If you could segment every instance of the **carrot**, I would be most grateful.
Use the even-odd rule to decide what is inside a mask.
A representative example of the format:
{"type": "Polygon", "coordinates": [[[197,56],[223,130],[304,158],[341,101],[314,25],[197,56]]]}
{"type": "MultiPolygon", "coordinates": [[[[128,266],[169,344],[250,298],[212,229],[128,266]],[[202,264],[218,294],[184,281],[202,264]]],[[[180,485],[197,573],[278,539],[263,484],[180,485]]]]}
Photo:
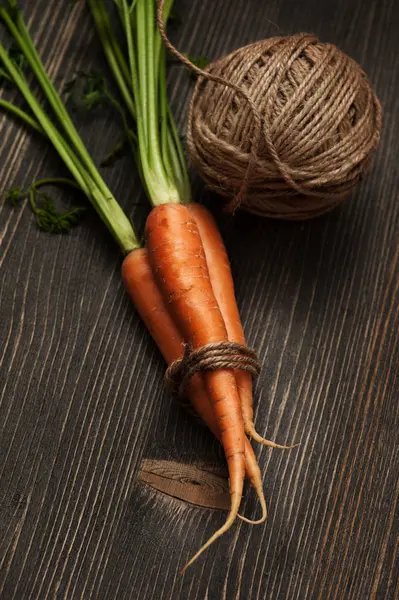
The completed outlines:
{"type": "MultiPolygon", "coordinates": [[[[152,209],[146,224],[146,238],[150,263],[162,294],[169,307],[170,312],[185,341],[195,350],[207,344],[227,341],[227,333],[222,314],[214,296],[201,240],[197,226],[186,206],[175,204],[164,204],[152,209]]],[[[241,500],[245,472],[244,449],[245,435],[239,396],[233,371],[229,369],[205,372],[203,376],[216,418],[228,466],[230,483],[231,506],[229,515],[224,525],[216,532],[187,564],[186,568],[211,544],[231,527],[237,515],[241,500]]]]}
{"type": "MultiPolygon", "coordinates": [[[[146,249],[139,249],[128,254],[122,265],[122,278],[126,289],[141,317],[168,365],[181,357],[184,350],[184,341],[177,328],[167,308],[155,280],[148,259],[148,253],[146,249]]],[[[220,440],[220,433],[211,404],[209,400],[203,378],[200,374],[196,374],[191,379],[188,390],[188,396],[195,411],[217,439],[220,440]]],[[[262,518],[256,521],[252,521],[239,515],[242,520],[254,524],[262,523],[266,518],[267,514],[266,504],[263,491],[261,474],[252,448],[249,442],[245,437],[245,466],[246,474],[259,499],[262,510],[262,518]]]]}
{"type": "MultiPolygon", "coordinates": [[[[184,350],[184,341],[177,328],[170,314],[155,280],[148,258],[148,253],[146,249],[141,249],[130,253],[124,260],[122,267],[122,278],[126,289],[141,317],[168,365],[182,357],[184,350]]],[[[220,437],[215,418],[208,399],[206,390],[200,374],[196,374],[191,379],[188,392],[193,407],[200,418],[209,428],[216,437],[220,437]]]]}
{"type": "MultiPolygon", "coordinates": [[[[197,203],[190,203],[188,208],[197,225],[205,252],[206,260],[214,294],[224,318],[229,341],[245,344],[245,337],[235,298],[234,285],[229,261],[223,241],[216,223],[210,212],[203,206],[197,203]]],[[[245,430],[246,434],[258,442],[271,448],[288,449],[295,447],[282,445],[264,438],[256,431],[253,419],[252,392],[252,379],[251,374],[243,370],[235,370],[235,376],[240,397],[245,430]]]]}

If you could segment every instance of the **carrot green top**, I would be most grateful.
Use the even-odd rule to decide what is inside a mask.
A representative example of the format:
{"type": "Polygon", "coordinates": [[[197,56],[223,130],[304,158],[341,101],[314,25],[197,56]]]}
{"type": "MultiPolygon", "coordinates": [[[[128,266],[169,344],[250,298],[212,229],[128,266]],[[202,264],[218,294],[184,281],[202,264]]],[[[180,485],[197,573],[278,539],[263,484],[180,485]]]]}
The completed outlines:
{"type": "MultiPolygon", "coordinates": [[[[115,0],[125,36],[124,51],[117,41],[103,0],[87,0],[109,64],[129,118],[125,118],[121,105],[109,94],[109,99],[122,115],[130,143],[134,146],[134,154],[138,170],[150,201],[154,206],[165,203],[184,203],[190,201],[190,187],[183,150],[167,97],[165,49],[156,26],[155,13],[155,0],[115,0]],[[133,122],[133,131],[130,127],[128,119],[133,122]]],[[[41,227],[53,231],[68,229],[78,220],[79,210],[74,209],[68,213],[57,214],[49,201],[40,209],[35,206],[35,198],[48,196],[38,188],[54,183],[78,186],[90,201],[125,254],[140,246],[132,225],[104,181],[80,137],[60,96],[49,77],[31,38],[16,0],[9,0],[0,5],[0,21],[6,25],[23,58],[23,64],[0,43],[0,76],[9,80],[18,88],[27,106],[26,110],[0,97],[0,106],[48,138],[72,175],[73,181],[62,178],[46,179],[32,185],[26,193],[41,227]],[[36,79],[47,102],[46,109],[31,89],[31,78],[24,73],[27,64],[36,79]]],[[[168,20],[173,0],[167,0],[165,8],[165,21],[168,20]]],[[[12,199],[24,194],[18,188],[11,191],[12,199]]]]}
{"type": "MultiPolygon", "coordinates": [[[[22,67],[0,42],[0,61],[2,65],[2,74],[18,88],[31,112],[29,113],[2,98],[0,105],[48,138],[69,170],[75,182],[90,201],[125,254],[140,246],[137,237],[129,220],[117,202],[98,171],[74,125],[59,95],[51,81],[36,50],[25,24],[24,20],[15,0],[9,0],[0,7],[0,20],[5,24],[34,75],[56,119],[56,125],[30,88],[29,82],[22,67]]],[[[38,186],[30,188],[31,201],[37,191],[38,186]]],[[[51,207],[46,216],[51,219],[51,207]]]]}
{"type": "MultiPolygon", "coordinates": [[[[138,150],[135,154],[140,174],[148,196],[153,206],[169,202],[185,203],[190,201],[190,187],[184,154],[168,100],[166,81],[166,52],[156,25],[155,10],[156,0],[115,0],[126,41],[126,50],[125,55],[118,42],[103,0],[87,0],[103,46],[108,63],[127,110],[136,123],[138,150]]],[[[166,0],[164,16],[166,23],[174,0],[166,0]]]]}

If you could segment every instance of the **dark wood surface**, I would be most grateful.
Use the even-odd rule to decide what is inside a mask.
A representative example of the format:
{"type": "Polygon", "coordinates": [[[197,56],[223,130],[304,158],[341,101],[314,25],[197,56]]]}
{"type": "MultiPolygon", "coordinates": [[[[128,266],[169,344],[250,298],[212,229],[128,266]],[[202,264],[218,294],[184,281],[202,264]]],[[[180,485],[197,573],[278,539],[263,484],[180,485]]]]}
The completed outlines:
{"type": "MultiPolygon", "coordinates": [[[[349,200],[331,215],[303,224],[273,222],[242,214],[221,223],[236,279],[237,296],[249,343],[257,348],[265,366],[256,386],[256,421],[259,431],[282,442],[301,441],[300,449],[285,453],[256,447],[269,506],[268,523],[257,528],[239,522],[181,578],[177,572],[224,519],[223,511],[196,506],[194,486],[210,486],[215,497],[209,506],[224,506],[223,454],[208,432],[178,410],[162,387],[163,362],[121,287],[119,251],[93,213],[69,236],[54,237],[39,232],[25,203],[17,210],[1,205],[0,359],[0,598],[22,600],[55,598],[112,599],[345,600],[398,598],[399,346],[399,105],[398,56],[399,6],[394,0],[259,0],[203,1],[175,0],[183,22],[173,35],[180,49],[213,58],[261,37],[309,30],[338,45],[364,66],[384,106],[384,132],[374,167],[349,200]]],[[[101,50],[83,1],[23,0],[22,7],[51,76],[61,88],[77,68],[104,67],[101,50]]],[[[61,164],[44,142],[1,116],[1,193],[12,185],[27,185],[36,175],[65,174],[61,164]]],[[[103,173],[117,197],[142,230],[147,208],[129,157],[103,173]]],[[[100,160],[118,137],[119,123],[109,111],[102,110],[89,117],[74,115],[95,158],[100,160]]],[[[182,131],[192,80],[177,64],[169,74],[174,109],[182,131]]],[[[242,509],[249,516],[259,514],[254,494],[247,488],[242,509]]],[[[193,179],[196,199],[207,197],[200,182],[193,179]]],[[[66,193],[59,202],[71,201],[66,193]]],[[[217,197],[207,196],[216,206],[217,197]]]]}

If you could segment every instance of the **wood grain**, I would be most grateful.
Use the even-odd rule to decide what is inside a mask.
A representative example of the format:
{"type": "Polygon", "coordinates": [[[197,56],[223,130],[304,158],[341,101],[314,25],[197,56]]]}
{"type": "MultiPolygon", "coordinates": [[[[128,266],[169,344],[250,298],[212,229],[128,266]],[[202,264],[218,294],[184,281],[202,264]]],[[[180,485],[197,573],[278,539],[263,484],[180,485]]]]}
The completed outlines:
{"type": "Polygon", "coordinates": [[[208,508],[229,510],[230,498],[228,482],[225,472],[219,472],[207,465],[190,465],[174,461],[153,460],[145,459],[141,463],[138,475],[138,480],[172,498],[176,498],[197,506],[208,508]]]}
{"type": "MultiPolygon", "coordinates": [[[[265,366],[256,386],[256,423],[260,433],[283,443],[301,441],[300,449],[285,454],[256,447],[269,507],[268,524],[256,528],[240,522],[180,578],[177,571],[223,521],[223,513],[184,502],[188,487],[171,496],[142,482],[144,466],[163,464],[224,466],[221,451],[209,433],[179,410],[162,389],[163,362],[121,287],[119,251],[93,213],[69,236],[54,237],[39,233],[25,204],[13,211],[5,202],[0,208],[1,247],[0,252],[0,598],[6,600],[85,599],[330,600],[392,600],[399,597],[398,553],[399,537],[399,167],[399,90],[397,52],[399,5],[393,0],[338,0],[194,2],[175,0],[183,23],[173,34],[181,50],[214,58],[261,37],[304,31],[316,32],[322,40],[335,42],[364,66],[384,106],[384,132],[374,167],[348,201],[331,215],[303,224],[271,222],[243,214],[220,221],[232,263],[241,313],[249,343],[257,348],[265,366]]],[[[20,2],[41,54],[59,89],[80,68],[105,68],[85,3],[25,0],[20,2]]],[[[0,115],[1,193],[13,185],[25,185],[38,175],[63,174],[63,167],[43,141],[0,115]]],[[[130,157],[104,172],[107,182],[142,232],[147,207],[137,178],[133,177],[130,157]]],[[[102,110],[89,118],[77,113],[74,117],[94,158],[99,162],[119,136],[119,124],[110,111],[102,110]]],[[[171,66],[169,93],[182,131],[192,80],[180,66],[171,66]]],[[[255,494],[246,488],[242,511],[249,517],[259,514],[255,494]]],[[[218,198],[208,194],[194,175],[194,196],[218,208],[218,198]]],[[[66,194],[57,197],[62,204],[76,201],[66,194]]]]}

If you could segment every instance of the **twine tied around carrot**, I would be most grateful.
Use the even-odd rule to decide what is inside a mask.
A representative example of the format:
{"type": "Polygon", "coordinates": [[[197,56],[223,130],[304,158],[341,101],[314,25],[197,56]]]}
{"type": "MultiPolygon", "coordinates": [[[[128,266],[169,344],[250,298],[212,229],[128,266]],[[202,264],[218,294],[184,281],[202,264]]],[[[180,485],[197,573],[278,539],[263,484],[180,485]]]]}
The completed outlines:
{"type": "Polygon", "coordinates": [[[173,362],[168,368],[165,374],[165,384],[172,394],[177,397],[180,401],[185,398],[187,387],[192,377],[197,373],[207,371],[212,371],[221,369],[244,370],[250,372],[253,378],[259,375],[261,368],[260,362],[256,353],[253,349],[245,345],[234,342],[224,341],[225,342],[209,343],[196,350],[192,350],[189,344],[186,344],[183,357],[173,362]]]}

